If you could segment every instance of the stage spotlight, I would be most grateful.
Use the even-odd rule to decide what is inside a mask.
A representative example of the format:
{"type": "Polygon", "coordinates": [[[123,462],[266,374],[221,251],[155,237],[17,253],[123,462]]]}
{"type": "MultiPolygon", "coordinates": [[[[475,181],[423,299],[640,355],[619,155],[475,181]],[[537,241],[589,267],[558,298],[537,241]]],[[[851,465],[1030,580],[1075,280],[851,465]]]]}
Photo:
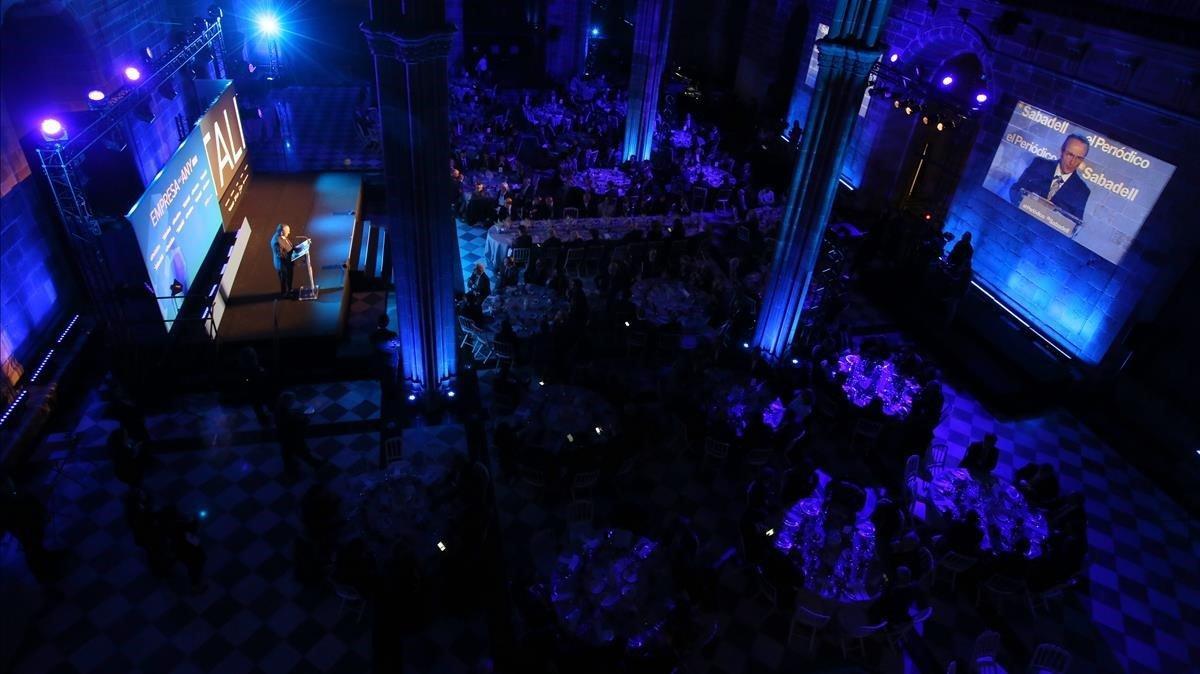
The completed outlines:
{"type": "Polygon", "coordinates": [[[976,102],[980,104],[985,103],[989,98],[987,92],[978,92],[975,97],[976,102]]]}
{"type": "Polygon", "coordinates": [[[928,115],[924,115],[921,117],[921,121],[923,125],[928,125],[930,120],[929,116],[928,115]]]}
{"type": "Polygon", "coordinates": [[[923,218],[924,216],[924,220],[929,221],[933,219],[933,215],[929,212],[925,212],[923,218]]]}
{"type": "Polygon", "coordinates": [[[895,99],[893,104],[894,108],[898,109],[902,106],[901,100],[897,98],[898,99],[895,99]]]}
{"type": "Polygon", "coordinates": [[[256,24],[260,32],[265,36],[269,38],[273,38],[279,35],[281,28],[277,17],[272,14],[264,13],[256,17],[256,24]]]}
{"type": "Polygon", "coordinates": [[[88,92],[87,97],[91,102],[96,103],[103,101],[107,97],[103,91],[95,89],[88,92]]]}
{"type": "Polygon", "coordinates": [[[135,82],[141,79],[141,71],[137,68],[133,66],[129,66],[124,69],[124,75],[126,79],[132,82],[135,82]]]}
{"type": "Polygon", "coordinates": [[[56,119],[52,118],[47,118],[41,122],[40,127],[41,134],[44,140],[48,142],[55,142],[67,140],[67,134],[66,129],[62,123],[56,119]]]}
{"type": "Polygon", "coordinates": [[[600,29],[597,27],[592,27],[590,33],[591,31],[591,36],[596,37],[600,36],[600,29]]]}
{"type": "Polygon", "coordinates": [[[944,130],[945,126],[943,122],[938,120],[935,126],[936,130],[940,132],[944,130]]]}
{"type": "Polygon", "coordinates": [[[941,85],[944,87],[949,87],[954,82],[954,78],[950,75],[945,75],[941,80],[941,85]]]}
{"type": "Polygon", "coordinates": [[[899,58],[899,54],[897,53],[892,53],[889,57],[889,62],[893,63],[897,62],[899,58]]]}
{"type": "Polygon", "coordinates": [[[913,113],[913,107],[911,103],[906,103],[905,108],[904,106],[904,111],[906,114],[911,116],[913,113]]]}

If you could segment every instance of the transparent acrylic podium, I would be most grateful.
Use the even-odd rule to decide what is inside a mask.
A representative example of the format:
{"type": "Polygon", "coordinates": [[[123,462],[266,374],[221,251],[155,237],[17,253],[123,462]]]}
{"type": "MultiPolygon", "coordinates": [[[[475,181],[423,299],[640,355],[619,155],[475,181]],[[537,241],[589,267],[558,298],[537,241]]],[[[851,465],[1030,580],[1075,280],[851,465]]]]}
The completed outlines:
{"type": "Polygon", "coordinates": [[[311,243],[311,239],[305,239],[296,245],[292,252],[291,257],[292,262],[295,263],[303,258],[308,270],[309,285],[300,287],[298,294],[299,301],[314,301],[318,299],[319,291],[319,287],[315,284],[312,259],[311,243]]]}

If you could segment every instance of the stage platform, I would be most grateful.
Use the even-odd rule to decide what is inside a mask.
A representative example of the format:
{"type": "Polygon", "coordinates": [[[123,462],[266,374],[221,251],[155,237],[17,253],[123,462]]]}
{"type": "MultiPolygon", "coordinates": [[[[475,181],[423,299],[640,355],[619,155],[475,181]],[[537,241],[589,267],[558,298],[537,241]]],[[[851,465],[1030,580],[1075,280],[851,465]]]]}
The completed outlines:
{"type": "MultiPolygon", "coordinates": [[[[257,174],[252,180],[233,220],[236,224],[248,219],[252,233],[230,294],[218,332],[218,341],[223,344],[297,339],[336,340],[341,338],[350,301],[349,277],[351,253],[360,237],[362,205],[362,177],[356,173],[319,173],[311,174],[267,175],[257,174]],[[314,263],[313,274],[320,291],[318,301],[279,300],[279,281],[273,265],[270,241],[277,223],[289,224],[293,242],[300,237],[311,237],[314,263]]],[[[302,260],[294,268],[293,288],[308,285],[308,269],[302,260]]]]}

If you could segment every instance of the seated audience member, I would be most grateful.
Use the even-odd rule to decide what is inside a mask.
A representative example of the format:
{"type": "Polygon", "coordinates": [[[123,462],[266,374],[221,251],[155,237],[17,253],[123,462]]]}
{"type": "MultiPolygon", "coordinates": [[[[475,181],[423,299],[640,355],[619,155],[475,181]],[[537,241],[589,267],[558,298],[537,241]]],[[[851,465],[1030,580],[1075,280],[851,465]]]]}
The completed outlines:
{"type": "Polygon", "coordinates": [[[673,240],[680,240],[686,238],[686,232],[683,220],[680,218],[674,218],[669,234],[669,238],[673,240]]]}
{"type": "Polygon", "coordinates": [[[473,271],[467,282],[467,298],[469,302],[480,304],[491,294],[490,280],[486,272],[485,266],[483,262],[477,262],[474,267],[473,271]]]}
{"type": "Polygon", "coordinates": [[[970,471],[972,475],[978,478],[989,474],[996,468],[998,461],[998,450],[996,446],[996,434],[989,433],[984,436],[983,440],[974,442],[969,445],[960,466],[970,471]]]}
{"type": "Polygon", "coordinates": [[[953,521],[938,545],[938,552],[943,554],[947,551],[953,551],[965,556],[976,557],[980,554],[983,535],[980,525],[980,519],[978,513],[973,510],[967,512],[962,520],[953,521]]]}
{"type": "Polygon", "coordinates": [[[504,267],[499,276],[497,288],[501,290],[518,285],[520,278],[520,267],[515,258],[510,256],[505,259],[504,267]]]}
{"type": "Polygon", "coordinates": [[[657,219],[651,223],[645,238],[649,241],[659,241],[664,238],[662,230],[661,224],[657,219]]]}
{"type": "Polygon", "coordinates": [[[550,273],[552,267],[549,262],[545,257],[539,257],[533,265],[532,269],[527,269],[525,275],[525,281],[527,284],[540,285],[545,285],[550,273]]]}
{"type": "Polygon", "coordinates": [[[903,624],[911,620],[913,615],[928,606],[928,598],[913,578],[913,574],[907,566],[896,567],[893,578],[881,597],[869,610],[869,622],[876,624],[886,619],[890,626],[903,624]]]}
{"type": "Polygon", "coordinates": [[[1018,470],[1014,477],[1018,488],[1026,497],[1031,504],[1044,506],[1053,503],[1059,496],[1060,486],[1056,470],[1049,464],[1042,463],[1036,464],[1030,463],[1018,470]]]}
{"type": "Polygon", "coordinates": [[[518,234],[514,241],[513,248],[533,248],[533,241],[527,227],[523,224],[518,226],[518,234]]]}
{"type": "Polygon", "coordinates": [[[547,273],[544,285],[552,290],[560,297],[565,297],[569,288],[569,280],[565,275],[561,274],[557,268],[552,266],[548,266],[547,273]]]}
{"type": "Polygon", "coordinates": [[[549,231],[546,239],[540,244],[545,248],[557,248],[561,247],[563,243],[556,229],[552,227],[549,231]]]}

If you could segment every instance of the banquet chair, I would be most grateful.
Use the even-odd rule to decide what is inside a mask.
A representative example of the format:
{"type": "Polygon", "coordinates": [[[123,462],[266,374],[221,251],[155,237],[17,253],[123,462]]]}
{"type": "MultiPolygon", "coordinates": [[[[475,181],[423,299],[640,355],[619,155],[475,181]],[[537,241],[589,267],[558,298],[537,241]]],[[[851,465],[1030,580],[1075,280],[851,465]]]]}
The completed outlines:
{"type": "Polygon", "coordinates": [[[843,658],[848,658],[850,651],[855,650],[865,658],[867,654],[866,647],[866,640],[884,631],[889,623],[885,620],[875,625],[863,625],[848,627],[843,627],[839,640],[841,649],[843,653],[843,658]]]}
{"type": "Polygon", "coordinates": [[[510,254],[516,261],[518,267],[523,270],[527,267],[530,259],[530,248],[524,247],[514,248],[510,249],[510,254]]]}
{"type": "Polygon", "coordinates": [[[571,495],[573,500],[578,501],[592,497],[595,488],[598,483],[600,475],[600,470],[580,471],[574,475],[571,487],[571,495]]]}
{"type": "Polygon", "coordinates": [[[586,252],[584,248],[574,248],[567,251],[563,267],[565,273],[568,277],[582,277],[585,264],[586,252]]]}
{"type": "Polygon", "coordinates": [[[394,462],[401,460],[403,457],[403,438],[400,436],[395,436],[384,441],[382,451],[382,463],[384,468],[394,462]]]}
{"type": "Polygon", "coordinates": [[[788,642],[789,646],[802,639],[807,638],[808,644],[806,652],[811,653],[815,644],[816,638],[819,632],[827,627],[831,619],[831,615],[824,614],[813,610],[803,605],[798,605],[790,623],[788,642]]]}
{"type": "Polygon", "coordinates": [[[463,337],[459,348],[470,347],[474,353],[478,348],[481,335],[480,329],[474,321],[459,314],[458,319],[460,329],[463,333],[463,337]]]}
{"type": "Polygon", "coordinates": [[[1072,655],[1064,649],[1054,644],[1044,643],[1037,646],[1031,658],[1028,670],[1031,674],[1063,674],[1068,671],[1072,660],[1072,655]]]}
{"type": "Polygon", "coordinates": [[[929,452],[929,456],[926,467],[926,472],[931,479],[942,473],[945,469],[945,465],[948,449],[946,443],[935,443],[930,446],[929,452]]]}
{"type": "Polygon", "coordinates": [[[586,247],[586,252],[584,266],[584,275],[592,277],[598,275],[603,265],[606,249],[603,244],[593,244],[586,247]]]}
{"type": "Polygon", "coordinates": [[[730,204],[732,197],[732,190],[725,188],[718,191],[715,198],[715,205],[714,209],[719,213],[727,213],[731,211],[730,204]]]}
{"type": "Polygon", "coordinates": [[[730,448],[730,444],[726,442],[720,441],[712,437],[705,437],[704,455],[701,464],[701,468],[706,467],[710,461],[723,464],[728,459],[730,448]]]}
{"type": "Polygon", "coordinates": [[[708,189],[704,187],[696,186],[692,188],[691,197],[691,210],[694,212],[700,212],[704,211],[707,204],[708,189]]]}
{"type": "Polygon", "coordinates": [[[356,625],[361,619],[366,607],[366,601],[357,590],[350,586],[344,585],[334,582],[333,585],[336,596],[340,599],[339,608],[335,620],[340,619],[341,615],[347,610],[352,611],[357,610],[355,621],[356,625]]]}
{"type": "Polygon", "coordinates": [[[880,422],[867,419],[859,419],[856,423],[852,433],[850,447],[852,452],[862,452],[871,451],[875,449],[884,430],[884,425],[880,422]]]}
{"type": "Polygon", "coordinates": [[[576,207],[568,207],[563,209],[563,219],[574,220],[579,218],[579,209],[576,207]]]}
{"type": "Polygon", "coordinates": [[[519,463],[518,468],[519,482],[517,486],[529,496],[536,498],[541,498],[544,494],[547,484],[545,474],[543,470],[539,468],[519,463]]]}
{"type": "Polygon", "coordinates": [[[975,603],[978,608],[985,592],[991,597],[998,611],[1002,609],[1006,600],[1011,599],[1022,601],[1032,614],[1036,615],[1032,597],[1024,580],[1001,574],[992,574],[977,590],[975,603]]]}
{"type": "Polygon", "coordinates": [[[756,593],[750,597],[751,602],[762,596],[771,605],[772,609],[778,609],[779,592],[777,586],[770,580],[766,576],[761,566],[755,564],[756,593]]]}
{"type": "Polygon", "coordinates": [[[573,500],[567,507],[567,521],[569,526],[584,525],[590,525],[594,523],[595,511],[594,502],[590,500],[573,500]]]}
{"type": "Polygon", "coordinates": [[[773,453],[772,447],[760,447],[752,449],[747,453],[745,461],[745,466],[750,469],[761,468],[765,466],[769,463],[773,453]]]}
{"type": "Polygon", "coordinates": [[[931,617],[933,610],[932,606],[928,606],[910,619],[905,621],[899,625],[890,625],[884,633],[886,639],[889,647],[893,652],[899,654],[904,641],[919,626],[931,617]]]}
{"type": "Polygon", "coordinates": [[[986,674],[993,672],[1002,671],[996,659],[1001,643],[1001,635],[994,631],[989,630],[980,634],[975,641],[970,662],[972,674],[986,674]]]}
{"type": "Polygon", "coordinates": [[[939,576],[950,578],[951,591],[956,589],[957,578],[962,574],[970,570],[978,563],[978,559],[966,556],[950,550],[939,560],[934,568],[933,584],[936,585],[939,576]]]}
{"type": "Polygon", "coordinates": [[[503,341],[492,340],[488,355],[488,359],[495,359],[498,366],[506,363],[510,366],[515,363],[515,349],[513,344],[503,341]]]}

